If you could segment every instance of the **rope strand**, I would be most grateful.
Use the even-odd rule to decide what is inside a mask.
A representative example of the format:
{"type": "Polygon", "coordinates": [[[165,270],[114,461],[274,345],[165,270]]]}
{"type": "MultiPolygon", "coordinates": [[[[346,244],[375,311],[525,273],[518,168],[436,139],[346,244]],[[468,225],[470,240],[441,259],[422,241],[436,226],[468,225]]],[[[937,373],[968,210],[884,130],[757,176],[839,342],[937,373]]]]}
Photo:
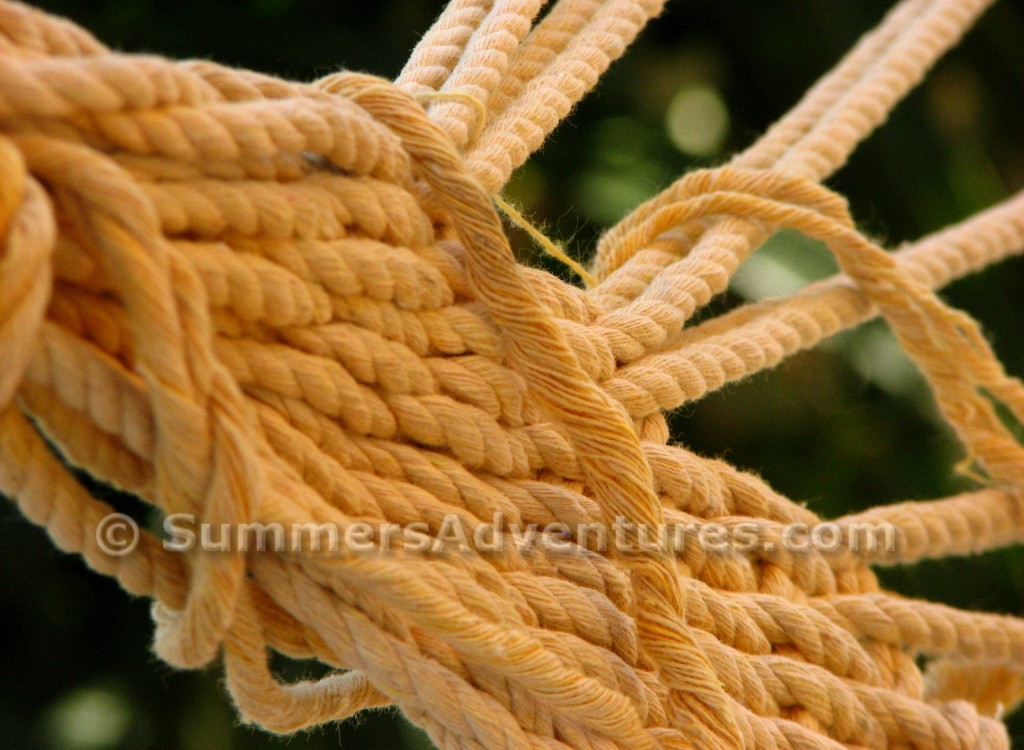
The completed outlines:
{"type": "Polygon", "coordinates": [[[600,242],[593,278],[500,196],[501,187],[660,8],[658,0],[559,0],[537,24],[538,0],[455,0],[417,47],[397,82],[344,72],[307,86],[213,64],[114,54],[65,21],[0,0],[0,419],[0,489],[60,547],[154,603],[155,651],[171,665],[194,668],[223,657],[228,688],[244,719],[281,734],[343,718],[365,708],[395,704],[442,748],[517,750],[730,748],[784,750],[1007,748],[999,707],[1024,699],[1024,628],[1020,620],[957,610],[884,592],[869,567],[977,552],[1024,540],[1024,452],[992,406],[1024,416],[1024,387],[1005,373],[971,319],[941,303],[931,290],[1024,248],[1021,197],[890,255],[857,231],[845,201],[820,185],[987,4],[981,0],[905,0],[785,118],[728,167],[692,173],[635,211],[600,242]],[[663,412],[881,313],[932,386],[936,401],[990,487],[941,500],[884,506],[836,519],[843,533],[891,523],[895,548],[790,549],[787,529],[822,521],[753,475],[672,444],[663,412]],[[845,273],[786,298],[747,305],[684,331],[681,327],[773,229],[784,225],[825,241],[845,273]],[[86,492],[68,465],[137,496],[160,514],[185,513],[220,528],[318,529],[277,548],[177,551],[146,530],[124,554],[111,551],[101,533],[112,509],[86,492]],[[515,262],[497,209],[589,284],[585,290],[515,262]],[[289,683],[270,668],[272,651],[329,667],[324,679],[289,683]],[[358,550],[349,537],[365,526],[423,530],[358,550]],[[750,532],[754,545],[715,550],[700,541],[713,529],[750,532]],[[643,544],[651,529],[671,529],[678,544],[643,544]],[[464,550],[445,546],[452,521],[468,533],[464,550]],[[338,550],[320,547],[332,528],[345,542],[338,550]],[[591,538],[625,521],[623,538],[591,538]],[[520,538],[525,527],[544,529],[529,543],[520,538]]]}

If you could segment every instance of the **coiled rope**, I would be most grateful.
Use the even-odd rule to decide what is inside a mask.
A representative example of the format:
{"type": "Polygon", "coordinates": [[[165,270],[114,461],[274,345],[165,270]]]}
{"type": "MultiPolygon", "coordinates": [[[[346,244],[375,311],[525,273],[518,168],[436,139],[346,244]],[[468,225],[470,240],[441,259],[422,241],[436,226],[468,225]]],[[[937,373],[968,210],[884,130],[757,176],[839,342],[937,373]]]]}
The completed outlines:
{"type": "Polygon", "coordinates": [[[155,651],[172,666],[199,667],[223,655],[231,693],[244,718],[281,733],[345,717],[366,707],[394,704],[444,748],[1006,748],[998,711],[1024,698],[1024,622],[901,598],[881,590],[869,566],[987,550],[1024,540],[1024,453],[994,405],[1024,422],[1024,387],[1001,367],[972,319],[942,303],[934,288],[1024,248],[1022,197],[891,254],[858,232],[843,199],[820,185],[988,4],[973,0],[905,0],[758,143],[720,169],[694,172],[636,210],[601,239],[586,291],[514,262],[493,197],[661,6],[640,0],[558,0],[535,25],[540,2],[455,0],[420,43],[397,82],[344,72],[306,86],[212,64],[113,54],[79,28],[19,4],[0,2],[0,381],[0,490],[60,546],[154,603],[155,651]],[[786,525],[820,520],[754,476],[669,443],[664,413],[880,313],[922,371],[984,487],[956,497],[879,507],[837,524],[890,523],[900,532],[895,550],[790,551],[781,543],[786,525]],[[480,547],[452,553],[285,550],[173,551],[147,530],[128,554],[110,555],[96,535],[112,509],[83,490],[68,465],[148,501],[164,516],[186,512],[211,525],[420,524],[436,539],[452,516],[473,533],[501,513],[505,539],[514,526],[630,522],[623,543],[602,550],[575,535],[556,545],[480,547]],[[844,273],[787,298],[760,302],[685,328],[758,245],[783,226],[822,240],[844,273]],[[666,524],[750,526],[760,544],[747,551],[643,548],[638,529],[666,524]],[[337,669],[322,680],[285,684],[268,667],[269,649],[337,669]]]}

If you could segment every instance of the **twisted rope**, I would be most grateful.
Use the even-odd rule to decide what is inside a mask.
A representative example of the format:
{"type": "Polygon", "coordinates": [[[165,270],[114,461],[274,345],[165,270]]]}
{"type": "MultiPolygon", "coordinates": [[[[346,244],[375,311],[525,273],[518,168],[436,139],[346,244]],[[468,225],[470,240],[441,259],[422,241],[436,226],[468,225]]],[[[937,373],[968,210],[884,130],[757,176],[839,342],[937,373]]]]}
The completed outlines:
{"type": "Polygon", "coordinates": [[[396,83],[345,72],[306,86],[210,64],[114,54],[71,24],[14,3],[0,3],[0,347],[0,490],[60,546],[154,603],[155,651],[172,666],[195,667],[223,657],[230,692],[243,717],[279,733],[340,719],[367,707],[395,704],[444,748],[714,748],[787,749],[1008,747],[997,709],[1023,698],[1024,626],[1015,619],[952,609],[883,592],[869,567],[986,550],[1024,539],[1022,450],[992,402],[1024,420],[1024,387],[1006,374],[971,319],[941,303],[933,289],[1024,247],[1020,197],[892,254],[858,233],[843,199],[819,185],[985,8],[986,2],[906,0],[757,144],[723,168],[689,174],[608,232],[597,250],[594,287],[585,291],[515,263],[492,198],[661,5],[630,0],[559,0],[531,30],[539,2],[454,2],[423,39],[396,83]],[[788,549],[788,528],[822,520],[754,476],[669,443],[664,412],[879,314],[918,365],[986,487],[953,498],[880,507],[836,520],[839,530],[890,523],[898,535],[893,548],[788,549]],[[285,550],[176,551],[147,530],[125,555],[111,555],[96,536],[112,509],[82,489],[68,465],[141,497],[166,518],[186,512],[211,525],[326,525],[345,535],[365,524],[419,526],[426,540],[441,541],[455,518],[473,541],[462,551],[423,551],[401,536],[390,549],[319,551],[312,536],[285,550]],[[748,305],[683,330],[683,325],[769,233],[784,226],[823,240],[844,273],[784,299],[748,305]],[[269,667],[269,650],[319,661],[335,670],[322,680],[285,683],[269,667]],[[698,542],[714,528],[751,535],[754,546],[715,551],[698,542]],[[642,531],[666,524],[683,531],[682,545],[648,548],[642,531]],[[628,521],[624,537],[609,548],[578,530],[628,521]],[[514,544],[517,528],[550,525],[536,544],[514,544]],[[474,536],[485,529],[506,543],[492,549],[474,536]]]}

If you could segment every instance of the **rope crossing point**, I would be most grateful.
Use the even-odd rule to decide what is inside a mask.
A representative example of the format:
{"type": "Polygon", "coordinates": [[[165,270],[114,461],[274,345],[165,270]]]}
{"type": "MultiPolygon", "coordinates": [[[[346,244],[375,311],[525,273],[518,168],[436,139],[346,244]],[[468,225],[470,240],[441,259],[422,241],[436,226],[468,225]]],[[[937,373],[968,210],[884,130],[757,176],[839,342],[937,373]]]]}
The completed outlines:
{"type": "Polygon", "coordinates": [[[787,748],[1008,748],[1000,713],[1024,698],[1024,623],[884,593],[869,567],[981,551],[1024,541],[1024,452],[995,406],[1024,423],[1024,385],[1003,370],[973,320],[942,303],[933,289],[1024,248],[1024,198],[1019,196],[898,252],[889,253],[859,233],[843,199],[821,185],[989,4],[975,0],[904,0],[759,141],[722,168],[689,174],[622,220],[600,242],[585,291],[515,262],[494,201],[504,184],[661,7],[642,0],[559,0],[540,17],[541,2],[453,0],[395,82],[344,72],[307,86],[200,62],[115,54],[73,25],[19,4],[0,2],[0,489],[59,546],[153,602],[156,653],[186,669],[223,658],[232,696],[243,718],[286,733],[393,703],[443,748],[787,748]],[[789,551],[774,544],[721,556],[691,545],[674,552],[644,550],[637,530],[665,523],[751,525],[758,540],[775,542],[786,525],[820,520],[752,475],[670,444],[663,413],[880,314],[920,369],[983,487],[956,497],[886,506],[835,521],[840,528],[887,522],[898,530],[897,550],[789,551]],[[565,546],[425,552],[173,551],[147,531],[127,555],[110,555],[96,535],[111,510],[76,482],[70,464],[171,514],[188,513],[208,524],[420,524],[435,538],[454,515],[472,532],[500,513],[507,527],[628,523],[625,544],[601,550],[574,536],[565,546]],[[765,301],[687,326],[757,246],[783,226],[825,242],[844,273],[784,299],[765,301]],[[270,671],[268,649],[337,669],[319,681],[284,683],[270,671]]]}

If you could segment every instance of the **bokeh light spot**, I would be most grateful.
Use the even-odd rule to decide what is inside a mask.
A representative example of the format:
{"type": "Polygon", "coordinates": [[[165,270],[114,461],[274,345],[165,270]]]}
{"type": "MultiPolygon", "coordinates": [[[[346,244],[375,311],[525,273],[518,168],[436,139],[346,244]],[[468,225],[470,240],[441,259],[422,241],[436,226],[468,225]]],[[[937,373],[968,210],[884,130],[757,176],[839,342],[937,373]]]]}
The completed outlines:
{"type": "Polygon", "coordinates": [[[57,750],[99,750],[118,746],[129,730],[132,718],[132,709],[122,696],[108,689],[91,687],[77,690],[65,696],[51,708],[46,724],[46,730],[51,747],[57,750]]]}
{"type": "Polygon", "coordinates": [[[668,137],[679,150],[688,155],[698,157],[713,156],[721,150],[727,136],[729,127],[729,113],[719,90],[704,84],[685,86],[676,93],[668,106],[665,119],[665,125],[668,137]]]}

